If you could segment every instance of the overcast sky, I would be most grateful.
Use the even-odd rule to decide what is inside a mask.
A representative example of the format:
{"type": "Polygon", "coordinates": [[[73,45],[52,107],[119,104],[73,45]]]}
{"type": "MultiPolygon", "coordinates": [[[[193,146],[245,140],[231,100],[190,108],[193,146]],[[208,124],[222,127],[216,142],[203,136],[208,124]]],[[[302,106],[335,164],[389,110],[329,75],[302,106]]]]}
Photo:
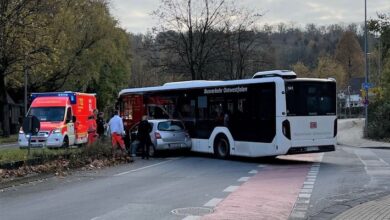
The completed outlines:
{"type": "MultiPolygon", "coordinates": [[[[263,24],[276,24],[282,22],[289,23],[293,23],[297,25],[303,26],[308,23],[314,23],[320,25],[339,23],[358,23],[364,21],[364,0],[241,0],[241,4],[250,8],[256,8],[260,14],[264,14],[260,21],[263,24]]],[[[156,25],[157,20],[150,15],[152,11],[157,9],[161,0],[111,0],[111,8],[112,14],[120,21],[120,26],[133,33],[144,33],[156,25]]],[[[367,18],[376,18],[376,12],[383,12],[390,13],[390,0],[367,0],[367,18]]]]}

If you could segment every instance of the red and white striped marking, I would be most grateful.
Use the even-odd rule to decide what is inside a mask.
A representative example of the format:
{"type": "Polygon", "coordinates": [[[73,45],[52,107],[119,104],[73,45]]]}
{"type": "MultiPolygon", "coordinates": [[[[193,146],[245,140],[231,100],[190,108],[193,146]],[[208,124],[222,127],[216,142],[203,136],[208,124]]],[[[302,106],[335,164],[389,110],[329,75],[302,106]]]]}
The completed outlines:
{"type": "MultiPolygon", "coordinates": [[[[249,178],[245,177],[240,178],[237,182],[244,182],[241,186],[237,188],[222,201],[217,202],[214,213],[209,214],[200,218],[205,220],[224,219],[288,219],[294,207],[299,208],[296,204],[297,198],[301,198],[305,199],[303,204],[308,204],[319,167],[316,163],[312,168],[310,163],[301,163],[303,164],[281,165],[274,165],[265,167],[261,166],[264,169],[259,173],[255,170],[248,172],[255,175],[249,178]]],[[[281,159],[295,160],[312,162],[319,161],[318,154],[308,154],[306,155],[283,156],[281,159]]]]}

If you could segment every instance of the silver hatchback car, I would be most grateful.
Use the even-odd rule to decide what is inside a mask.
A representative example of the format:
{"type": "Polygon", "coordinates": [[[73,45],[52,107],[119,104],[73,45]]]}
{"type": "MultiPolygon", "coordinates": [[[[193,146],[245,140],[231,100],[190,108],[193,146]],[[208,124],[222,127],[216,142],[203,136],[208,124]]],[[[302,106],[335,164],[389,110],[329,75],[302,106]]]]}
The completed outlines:
{"type": "MultiPolygon", "coordinates": [[[[192,145],[192,141],[189,135],[185,129],[183,122],[179,120],[169,119],[156,119],[152,120],[148,120],[152,128],[150,135],[152,143],[152,146],[150,146],[150,156],[154,156],[157,151],[166,150],[183,149],[190,150],[192,145]]],[[[131,147],[138,147],[138,142],[137,138],[138,126],[139,122],[130,129],[131,147]]]]}

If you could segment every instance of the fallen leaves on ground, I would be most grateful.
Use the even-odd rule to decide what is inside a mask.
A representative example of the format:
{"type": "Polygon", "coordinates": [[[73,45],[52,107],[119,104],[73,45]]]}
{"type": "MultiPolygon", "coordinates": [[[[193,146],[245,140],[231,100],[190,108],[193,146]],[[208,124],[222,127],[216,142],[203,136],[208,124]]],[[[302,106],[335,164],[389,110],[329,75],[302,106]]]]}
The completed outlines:
{"type": "Polygon", "coordinates": [[[4,181],[8,179],[12,179],[36,174],[47,173],[52,173],[59,177],[63,177],[69,175],[71,170],[73,169],[90,170],[101,169],[105,167],[114,166],[120,164],[127,163],[129,160],[129,158],[124,158],[116,159],[108,158],[96,159],[90,158],[82,160],[80,159],[66,159],[61,158],[39,165],[26,165],[22,166],[17,169],[0,169],[0,182],[4,181]]]}

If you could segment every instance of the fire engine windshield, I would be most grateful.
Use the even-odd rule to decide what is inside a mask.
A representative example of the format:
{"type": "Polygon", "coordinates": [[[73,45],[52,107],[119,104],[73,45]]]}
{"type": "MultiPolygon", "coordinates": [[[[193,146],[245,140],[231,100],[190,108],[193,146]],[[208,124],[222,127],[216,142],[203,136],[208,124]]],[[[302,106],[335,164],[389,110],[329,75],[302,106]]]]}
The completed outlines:
{"type": "Polygon", "coordinates": [[[54,122],[63,121],[64,119],[65,108],[63,107],[34,107],[30,109],[29,115],[33,115],[37,117],[41,122],[54,122]]]}

